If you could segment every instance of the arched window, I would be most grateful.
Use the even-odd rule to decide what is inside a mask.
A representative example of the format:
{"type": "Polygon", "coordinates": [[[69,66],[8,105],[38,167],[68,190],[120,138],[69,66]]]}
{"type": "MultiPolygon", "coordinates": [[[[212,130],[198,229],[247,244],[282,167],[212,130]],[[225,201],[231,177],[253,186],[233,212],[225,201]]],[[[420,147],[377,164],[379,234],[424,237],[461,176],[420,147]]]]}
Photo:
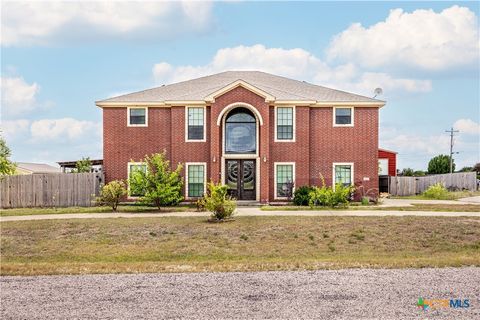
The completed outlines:
{"type": "Polygon", "coordinates": [[[227,115],[225,126],[225,153],[256,153],[256,120],[251,111],[245,108],[236,108],[227,115]]]}

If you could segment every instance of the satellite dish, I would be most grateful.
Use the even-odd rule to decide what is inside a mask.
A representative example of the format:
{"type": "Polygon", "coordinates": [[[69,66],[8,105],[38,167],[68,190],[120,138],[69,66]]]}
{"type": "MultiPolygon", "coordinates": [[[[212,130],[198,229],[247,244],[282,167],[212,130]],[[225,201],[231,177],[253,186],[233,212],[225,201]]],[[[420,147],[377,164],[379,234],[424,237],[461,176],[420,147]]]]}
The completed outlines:
{"type": "Polygon", "coordinates": [[[375,88],[374,91],[374,96],[373,98],[377,97],[378,95],[382,95],[383,93],[383,92],[382,88],[378,87],[379,88],[375,88]]]}

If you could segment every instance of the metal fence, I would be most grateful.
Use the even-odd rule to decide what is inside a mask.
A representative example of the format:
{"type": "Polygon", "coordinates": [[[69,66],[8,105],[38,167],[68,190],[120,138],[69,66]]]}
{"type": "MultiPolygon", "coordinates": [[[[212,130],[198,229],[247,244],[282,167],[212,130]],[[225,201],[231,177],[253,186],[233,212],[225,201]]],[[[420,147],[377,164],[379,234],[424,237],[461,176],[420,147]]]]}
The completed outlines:
{"type": "Polygon", "coordinates": [[[408,177],[404,176],[398,177],[393,176],[389,177],[389,193],[396,196],[403,196],[419,194],[424,192],[428,187],[437,183],[442,183],[447,189],[454,190],[468,190],[473,191],[477,190],[476,172],[461,172],[459,173],[445,174],[431,175],[419,177],[408,177]]]}
{"type": "Polygon", "coordinates": [[[12,176],[5,176],[0,179],[0,208],[42,207],[92,206],[94,197],[99,195],[101,183],[105,180],[102,173],[50,173],[48,174],[16,175],[12,176]]]}

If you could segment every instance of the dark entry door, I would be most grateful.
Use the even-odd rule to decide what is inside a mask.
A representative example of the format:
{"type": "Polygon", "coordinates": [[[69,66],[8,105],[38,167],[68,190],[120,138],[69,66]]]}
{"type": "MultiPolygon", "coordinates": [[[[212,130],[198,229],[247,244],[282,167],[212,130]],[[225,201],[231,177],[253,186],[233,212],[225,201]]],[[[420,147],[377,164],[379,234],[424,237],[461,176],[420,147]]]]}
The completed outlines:
{"type": "Polygon", "coordinates": [[[230,160],[226,160],[226,184],[228,188],[228,193],[235,198],[239,200],[256,200],[255,180],[256,172],[255,164],[255,160],[232,160],[228,159],[230,160]]]}

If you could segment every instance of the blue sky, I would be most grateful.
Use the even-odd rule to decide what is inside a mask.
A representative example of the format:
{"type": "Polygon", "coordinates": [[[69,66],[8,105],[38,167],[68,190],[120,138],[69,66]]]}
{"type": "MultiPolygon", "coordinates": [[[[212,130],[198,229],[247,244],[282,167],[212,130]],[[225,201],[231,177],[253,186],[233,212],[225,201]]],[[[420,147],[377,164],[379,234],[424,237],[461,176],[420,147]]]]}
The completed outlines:
{"type": "Polygon", "coordinates": [[[480,162],[479,140],[480,130],[478,2],[276,2],[187,2],[111,3],[103,2],[23,3],[3,1],[2,6],[1,72],[2,106],[1,130],[12,150],[14,161],[53,163],[57,161],[78,159],[84,156],[99,159],[102,155],[101,132],[101,110],[94,105],[95,100],[230,69],[255,69],[371,96],[375,87],[382,87],[387,104],[380,112],[380,146],[398,151],[399,168],[426,169],[429,158],[449,151],[449,137],[444,131],[453,126],[460,131],[455,142],[457,168],[480,162]]]}

